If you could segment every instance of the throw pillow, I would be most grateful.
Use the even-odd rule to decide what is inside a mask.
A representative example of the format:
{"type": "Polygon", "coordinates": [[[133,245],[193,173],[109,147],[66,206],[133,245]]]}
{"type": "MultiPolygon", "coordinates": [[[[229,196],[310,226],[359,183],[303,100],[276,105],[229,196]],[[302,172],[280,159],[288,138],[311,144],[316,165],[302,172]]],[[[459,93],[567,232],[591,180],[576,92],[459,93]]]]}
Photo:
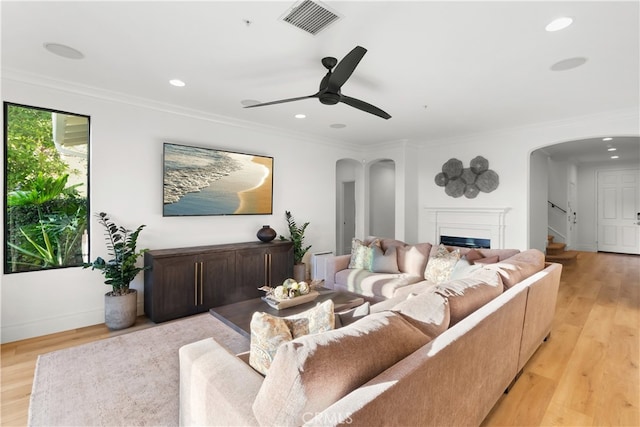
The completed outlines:
{"type": "Polygon", "coordinates": [[[335,324],[333,301],[327,300],[304,312],[288,317],[280,317],[262,312],[255,312],[252,317],[250,328],[251,335],[250,344],[249,364],[257,371],[266,376],[279,345],[301,336],[323,332],[333,329],[335,324]]]}
{"type": "Polygon", "coordinates": [[[338,313],[338,317],[341,325],[346,326],[370,314],[370,302],[366,302],[361,305],[351,309],[338,313]]]}
{"type": "Polygon", "coordinates": [[[328,300],[322,303],[318,303],[315,307],[298,314],[283,318],[289,327],[293,339],[305,335],[319,333],[334,329],[335,325],[334,320],[334,304],[332,300],[328,300]]]}
{"type": "Polygon", "coordinates": [[[360,240],[355,238],[352,239],[351,257],[350,262],[348,268],[353,269],[365,269],[370,270],[371,268],[372,253],[373,247],[380,245],[378,238],[374,240],[368,245],[360,240]]]}
{"type": "Polygon", "coordinates": [[[396,247],[390,247],[385,251],[379,246],[373,246],[372,251],[371,271],[377,273],[399,273],[398,267],[396,247]]]}
{"type": "Polygon", "coordinates": [[[427,291],[416,295],[411,294],[403,301],[391,308],[391,311],[397,312],[404,316],[407,320],[429,337],[434,338],[443,332],[448,328],[450,321],[450,313],[447,299],[441,295],[432,291],[427,291]]]}
{"type": "Polygon", "coordinates": [[[252,317],[250,325],[251,338],[250,339],[250,347],[249,364],[257,371],[264,375],[267,373],[278,347],[283,343],[293,340],[289,327],[283,318],[278,317],[262,312],[255,312],[252,317]]]}
{"type": "Polygon", "coordinates": [[[449,280],[455,280],[461,278],[467,277],[474,271],[483,267],[477,263],[477,265],[469,262],[464,255],[455,265],[451,274],[449,280]]]}
{"type": "Polygon", "coordinates": [[[450,277],[456,264],[460,258],[460,251],[457,249],[449,252],[445,246],[441,244],[434,255],[429,258],[424,274],[424,278],[436,284],[440,284],[450,280],[450,277]]]}
{"type": "Polygon", "coordinates": [[[401,272],[413,276],[424,277],[424,272],[432,246],[430,243],[422,243],[414,245],[409,245],[402,247],[398,247],[397,250],[398,267],[401,272]]]}
{"type": "Polygon", "coordinates": [[[476,249],[470,249],[465,255],[466,259],[472,264],[477,260],[484,258],[484,256],[481,252],[476,249]]]}

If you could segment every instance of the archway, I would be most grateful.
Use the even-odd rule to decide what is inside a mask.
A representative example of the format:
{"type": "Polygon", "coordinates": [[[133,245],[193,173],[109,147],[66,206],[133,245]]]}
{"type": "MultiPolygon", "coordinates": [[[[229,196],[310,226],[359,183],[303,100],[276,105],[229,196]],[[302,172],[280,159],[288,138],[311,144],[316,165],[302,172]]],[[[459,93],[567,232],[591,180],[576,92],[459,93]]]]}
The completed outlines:
{"type": "MultiPolygon", "coordinates": [[[[598,251],[598,242],[603,239],[603,230],[598,218],[598,174],[603,171],[624,170],[638,171],[640,162],[640,138],[636,136],[599,136],[597,137],[553,143],[533,151],[530,156],[529,229],[529,246],[545,251],[546,247],[546,235],[552,235],[556,241],[567,244],[567,248],[582,251],[598,251]]],[[[635,217],[640,209],[640,191],[636,187],[634,194],[635,201],[626,196],[626,203],[618,205],[616,214],[626,215],[627,231],[617,233],[628,239],[633,236],[636,241],[640,241],[640,227],[635,223],[639,220],[635,217]]],[[[640,180],[639,172],[630,174],[636,181],[640,180]]]]}

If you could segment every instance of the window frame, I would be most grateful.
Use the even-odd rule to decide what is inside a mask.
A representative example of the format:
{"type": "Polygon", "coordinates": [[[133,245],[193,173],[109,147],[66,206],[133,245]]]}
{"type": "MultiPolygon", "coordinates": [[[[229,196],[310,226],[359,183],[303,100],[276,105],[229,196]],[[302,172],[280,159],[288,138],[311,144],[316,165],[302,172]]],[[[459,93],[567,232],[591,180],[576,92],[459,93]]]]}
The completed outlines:
{"type": "Polygon", "coordinates": [[[36,272],[83,267],[82,264],[73,265],[51,266],[19,271],[11,271],[11,264],[8,259],[9,247],[9,231],[10,227],[8,215],[8,178],[7,173],[8,169],[9,117],[9,107],[18,107],[58,114],[80,117],[87,119],[87,147],[86,170],[86,224],[85,228],[87,237],[86,242],[86,254],[82,254],[83,262],[87,262],[91,256],[90,252],[91,230],[91,190],[91,130],[92,124],[90,115],[75,113],[52,108],[42,107],[7,101],[3,101],[3,130],[4,134],[3,141],[4,146],[3,163],[3,189],[4,193],[3,202],[3,235],[4,241],[3,250],[4,254],[2,262],[2,274],[12,274],[36,272]]]}

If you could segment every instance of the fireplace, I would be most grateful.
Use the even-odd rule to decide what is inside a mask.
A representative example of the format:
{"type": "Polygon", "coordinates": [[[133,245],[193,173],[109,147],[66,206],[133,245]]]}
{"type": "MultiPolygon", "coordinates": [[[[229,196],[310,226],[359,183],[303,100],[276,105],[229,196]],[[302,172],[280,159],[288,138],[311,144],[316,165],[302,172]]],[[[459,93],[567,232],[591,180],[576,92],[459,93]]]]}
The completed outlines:
{"type": "Polygon", "coordinates": [[[447,238],[462,239],[463,245],[457,244],[455,246],[464,246],[468,240],[472,244],[481,243],[483,247],[502,249],[505,243],[505,216],[510,208],[473,208],[425,207],[426,219],[424,226],[424,241],[441,242],[443,237],[447,238]]]}
{"type": "Polygon", "coordinates": [[[440,243],[449,246],[453,246],[469,248],[491,248],[490,239],[469,237],[446,236],[442,235],[444,236],[440,236],[440,243]]]}

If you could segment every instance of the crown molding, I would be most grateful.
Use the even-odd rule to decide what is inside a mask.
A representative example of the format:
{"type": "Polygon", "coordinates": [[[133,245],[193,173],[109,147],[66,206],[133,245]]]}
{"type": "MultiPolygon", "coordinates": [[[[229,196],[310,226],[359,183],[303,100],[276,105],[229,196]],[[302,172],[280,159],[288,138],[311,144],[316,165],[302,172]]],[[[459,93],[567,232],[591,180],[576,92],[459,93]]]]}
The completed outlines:
{"type": "Polygon", "coordinates": [[[5,67],[1,68],[1,76],[3,80],[66,92],[81,96],[138,107],[215,123],[232,127],[261,132],[266,132],[279,136],[284,136],[326,146],[343,149],[346,147],[357,152],[363,147],[340,140],[320,137],[302,132],[298,132],[253,122],[236,119],[199,110],[178,106],[174,104],[159,102],[146,98],[138,97],[119,92],[107,90],[92,86],[79,84],[34,73],[30,73],[10,68],[5,67]]]}
{"type": "Polygon", "coordinates": [[[630,107],[630,108],[610,110],[589,114],[548,121],[541,122],[518,126],[509,127],[463,135],[439,138],[428,141],[424,141],[420,146],[421,148],[440,147],[438,146],[457,144],[470,143],[482,138],[494,138],[506,136],[510,136],[514,133],[530,133],[542,130],[559,129],[566,127],[580,125],[586,122],[592,122],[612,120],[629,120],[638,122],[638,134],[640,134],[640,107],[630,107]]]}

